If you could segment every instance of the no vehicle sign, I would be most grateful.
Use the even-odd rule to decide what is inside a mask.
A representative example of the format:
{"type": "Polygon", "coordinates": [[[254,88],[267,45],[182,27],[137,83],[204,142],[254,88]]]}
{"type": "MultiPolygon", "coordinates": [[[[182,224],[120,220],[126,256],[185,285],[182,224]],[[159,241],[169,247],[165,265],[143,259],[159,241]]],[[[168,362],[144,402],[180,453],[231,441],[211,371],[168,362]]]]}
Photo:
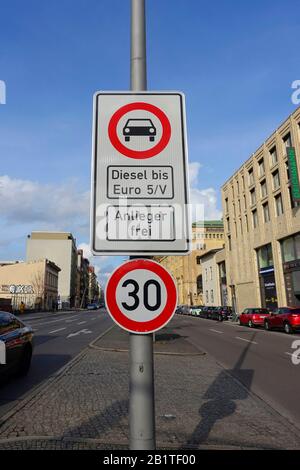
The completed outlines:
{"type": "Polygon", "coordinates": [[[175,311],[177,303],[177,291],[175,283],[168,271],[159,264],[151,260],[143,259],[137,259],[126,262],[115,270],[111,275],[106,286],[105,294],[106,306],[109,313],[113,320],[122,328],[130,332],[139,333],[150,333],[159,330],[169,322],[175,311]]]}
{"type": "Polygon", "coordinates": [[[189,252],[189,215],[188,204],[189,200],[187,176],[187,160],[184,95],[177,92],[164,93],[156,92],[100,92],[95,94],[94,109],[92,203],[92,238],[92,250],[94,254],[183,254],[189,252]]]}

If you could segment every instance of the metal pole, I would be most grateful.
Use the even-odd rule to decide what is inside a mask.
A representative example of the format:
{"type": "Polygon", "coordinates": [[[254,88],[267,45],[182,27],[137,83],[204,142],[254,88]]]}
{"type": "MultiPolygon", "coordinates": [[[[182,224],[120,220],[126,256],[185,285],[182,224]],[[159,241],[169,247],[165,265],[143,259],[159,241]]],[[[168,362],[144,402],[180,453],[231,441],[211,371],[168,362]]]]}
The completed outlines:
{"type": "MultiPolygon", "coordinates": [[[[141,335],[130,333],[130,392],[129,415],[130,439],[130,450],[155,450],[155,419],[154,396],[153,342],[153,338],[152,334],[145,334],[141,335]]],[[[145,91],[147,88],[146,71],[146,42],[145,19],[145,0],[131,0],[131,67],[130,74],[132,91],[145,91]]]]}

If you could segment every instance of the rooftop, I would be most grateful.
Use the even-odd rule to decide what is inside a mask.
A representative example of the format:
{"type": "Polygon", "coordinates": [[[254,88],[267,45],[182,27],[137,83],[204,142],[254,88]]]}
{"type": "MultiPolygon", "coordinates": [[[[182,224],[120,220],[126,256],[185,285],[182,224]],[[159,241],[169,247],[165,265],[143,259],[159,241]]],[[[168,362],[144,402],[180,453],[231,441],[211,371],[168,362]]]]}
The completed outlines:
{"type": "Polygon", "coordinates": [[[223,227],[224,225],[222,220],[202,220],[204,221],[200,221],[194,222],[192,223],[192,227],[202,227],[206,228],[211,227],[223,227]]]}

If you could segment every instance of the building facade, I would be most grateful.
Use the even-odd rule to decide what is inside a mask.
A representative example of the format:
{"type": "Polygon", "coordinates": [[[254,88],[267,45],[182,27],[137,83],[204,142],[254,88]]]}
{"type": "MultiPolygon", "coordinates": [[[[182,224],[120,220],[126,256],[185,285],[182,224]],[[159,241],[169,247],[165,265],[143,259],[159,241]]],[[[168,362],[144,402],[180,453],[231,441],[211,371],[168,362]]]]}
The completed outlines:
{"type": "Polygon", "coordinates": [[[54,263],[46,259],[29,262],[19,262],[12,264],[8,264],[0,266],[0,302],[10,306],[12,311],[18,310],[21,302],[25,304],[25,309],[48,310],[52,310],[56,309],[58,298],[58,283],[60,268],[54,263]]]}
{"type": "Polygon", "coordinates": [[[200,221],[192,224],[192,250],[190,254],[185,256],[169,256],[155,257],[155,260],[162,264],[172,275],[176,281],[178,293],[178,304],[197,305],[204,305],[203,290],[203,276],[201,264],[201,256],[208,251],[215,248],[223,248],[224,244],[224,237],[223,220],[217,221],[200,221]]]}
{"type": "Polygon", "coordinates": [[[75,306],[78,308],[85,308],[89,302],[88,298],[89,292],[89,270],[90,264],[88,259],[84,258],[82,248],[77,251],[77,275],[76,298],[76,302],[75,306]]]}
{"type": "Polygon", "coordinates": [[[273,307],[291,305],[300,306],[300,208],[299,204],[300,196],[298,173],[300,169],[300,108],[298,108],[260,147],[222,187],[222,200],[224,219],[227,278],[231,302],[239,313],[246,307],[273,307]]]}
{"type": "Polygon", "coordinates": [[[221,303],[221,296],[219,275],[219,271],[218,266],[216,260],[216,255],[219,249],[213,249],[200,256],[202,272],[203,294],[203,303],[207,306],[216,306],[225,305],[221,303]]]}
{"type": "Polygon", "coordinates": [[[76,242],[71,233],[67,232],[33,232],[28,236],[27,243],[27,261],[34,261],[38,259],[45,258],[52,260],[61,270],[58,285],[59,303],[61,308],[70,307],[74,307],[76,303],[77,268],[77,255],[76,242]]]}

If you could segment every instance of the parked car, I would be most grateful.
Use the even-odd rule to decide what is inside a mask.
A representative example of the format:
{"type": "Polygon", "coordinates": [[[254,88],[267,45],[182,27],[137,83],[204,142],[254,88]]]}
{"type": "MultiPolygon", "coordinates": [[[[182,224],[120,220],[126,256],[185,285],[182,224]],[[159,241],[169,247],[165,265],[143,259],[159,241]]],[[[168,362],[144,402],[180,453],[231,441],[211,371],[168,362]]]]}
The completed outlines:
{"type": "Polygon", "coordinates": [[[283,329],[287,334],[292,333],[295,331],[300,331],[300,307],[280,307],[269,315],[264,321],[264,326],[266,330],[277,329],[283,329]]]}
{"type": "Polygon", "coordinates": [[[0,377],[13,373],[20,376],[26,375],[30,367],[33,349],[33,331],[31,327],[26,325],[14,315],[8,312],[0,311],[0,341],[5,344],[5,364],[0,364],[0,377]]]}
{"type": "Polygon", "coordinates": [[[204,318],[208,318],[208,316],[209,308],[211,307],[205,306],[203,307],[202,308],[200,313],[200,317],[204,318]]]}
{"type": "Polygon", "coordinates": [[[232,308],[227,306],[221,306],[216,308],[210,312],[210,317],[215,320],[220,321],[227,320],[231,317],[232,313],[232,308]]]}
{"type": "Polygon", "coordinates": [[[192,306],[190,309],[190,314],[193,316],[198,316],[196,317],[200,316],[203,306],[192,306]]]}
{"type": "Polygon", "coordinates": [[[264,323],[265,319],[271,315],[269,309],[265,308],[246,308],[239,316],[239,324],[242,325],[246,325],[250,327],[263,326],[264,326],[264,323]]]}
{"type": "Polygon", "coordinates": [[[88,304],[86,308],[88,309],[86,310],[95,310],[99,309],[99,305],[96,303],[91,303],[89,304],[88,304]]]}
{"type": "Polygon", "coordinates": [[[207,318],[210,319],[214,319],[218,313],[218,311],[219,307],[211,306],[209,306],[207,310],[207,318]]]}
{"type": "Polygon", "coordinates": [[[188,315],[190,314],[190,307],[187,305],[178,305],[178,308],[177,306],[176,312],[177,314],[188,315]]]}

